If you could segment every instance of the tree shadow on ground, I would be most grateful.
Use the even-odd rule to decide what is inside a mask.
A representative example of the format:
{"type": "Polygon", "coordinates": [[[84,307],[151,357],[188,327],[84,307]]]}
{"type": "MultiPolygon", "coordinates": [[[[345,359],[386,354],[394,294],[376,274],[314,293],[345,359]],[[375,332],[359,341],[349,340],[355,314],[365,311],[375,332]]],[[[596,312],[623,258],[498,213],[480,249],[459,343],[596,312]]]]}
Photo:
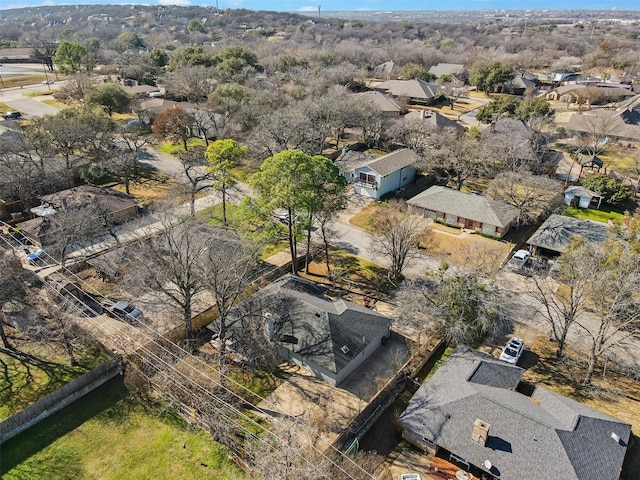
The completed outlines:
{"type": "MultiPolygon", "coordinates": [[[[30,457],[47,447],[55,441],[78,427],[91,418],[112,407],[127,396],[127,391],[122,382],[122,378],[118,376],[85,396],[26,430],[4,443],[0,452],[0,476],[5,474],[26,461],[30,457]]],[[[38,478],[53,478],[51,474],[42,475],[38,478]]],[[[47,466],[47,469],[55,467],[47,466]]]]}

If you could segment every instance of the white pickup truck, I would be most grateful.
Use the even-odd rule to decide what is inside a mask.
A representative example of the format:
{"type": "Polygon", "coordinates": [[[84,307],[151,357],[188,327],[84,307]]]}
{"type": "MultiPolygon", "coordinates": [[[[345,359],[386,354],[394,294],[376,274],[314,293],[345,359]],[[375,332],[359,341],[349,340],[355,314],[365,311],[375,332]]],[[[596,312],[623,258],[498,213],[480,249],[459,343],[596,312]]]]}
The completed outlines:
{"type": "Polygon", "coordinates": [[[514,270],[518,270],[523,268],[528,262],[531,257],[531,252],[525,249],[521,249],[516,252],[508,262],[508,267],[514,270]]]}

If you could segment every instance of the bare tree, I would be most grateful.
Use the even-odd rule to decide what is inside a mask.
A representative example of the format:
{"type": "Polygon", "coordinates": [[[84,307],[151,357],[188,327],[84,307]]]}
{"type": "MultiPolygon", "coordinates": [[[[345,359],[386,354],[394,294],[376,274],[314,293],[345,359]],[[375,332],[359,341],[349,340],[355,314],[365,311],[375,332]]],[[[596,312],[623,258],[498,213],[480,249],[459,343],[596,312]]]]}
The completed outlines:
{"type": "Polygon", "coordinates": [[[589,300],[596,320],[595,324],[586,321],[579,324],[589,340],[588,365],[583,384],[590,385],[597,364],[601,357],[615,346],[622,346],[626,339],[640,332],[640,302],[637,291],[637,286],[640,281],[640,262],[637,253],[637,239],[634,240],[635,246],[623,241],[611,239],[601,251],[592,250],[583,253],[597,259],[599,268],[590,283],[589,300]]]}
{"type": "Polygon", "coordinates": [[[460,271],[445,275],[447,267],[444,263],[439,274],[415,281],[404,283],[397,295],[397,302],[400,306],[401,321],[412,326],[421,332],[428,332],[442,336],[451,345],[476,342],[486,334],[498,332],[503,326],[506,320],[501,293],[476,272],[460,271]]]}
{"type": "Polygon", "coordinates": [[[187,179],[186,187],[190,203],[190,214],[192,219],[195,219],[195,203],[197,194],[205,190],[212,188],[212,183],[215,179],[215,175],[206,168],[208,164],[203,151],[199,150],[183,151],[179,156],[183,170],[181,179],[187,179]]]}
{"type": "Polygon", "coordinates": [[[559,258],[560,266],[558,279],[533,275],[529,277],[531,295],[540,303],[539,312],[550,327],[552,338],[557,343],[556,356],[560,359],[564,354],[564,349],[569,332],[574,325],[578,325],[580,318],[585,312],[590,295],[591,281],[597,273],[599,266],[595,256],[591,255],[592,249],[582,238],[576,238],[571,245],[559,258]]]}
{"type": "Polygon", "coordinates": [[[488,162],[489,157],[484,150],[483,143],[464,135],[460,135],[455,131],[448,131],[443,135],[433,137],[434,144],[427,154],[427,164],[448,182],[453,182],[457,190],[461,190],[464,182],[473,177],[488,173],[494,166],[488,162]]]}
{"type": "Polygon", "coordinates": [[[156,236],[138,242],[128,248],[133,260],[128,276],[130,283],[146,286],[152,290],[161,294],[182,311],[186,340],[189,348],[193,348],[193,331],[192,322],[194,302],[207,286],[206,269],[205,262],[211,245],[207,240],[208,235],[202,223],[189,220],[185,221],[165,214],[161,216],[163,231],[156,236]]]}
{"type": "Polygon", "coordinates": [[[559,198],[561,183],[547,177],[534,175],[524,171],[517,172],[507,171],[500,174],[491,181],[485,193],[494,198],[501,198],[518,209],[518,215],[516,221],[518,226],[533,222],[554,204],[554,200],[559,198]]]}
{"type": "Polygon", "coordinates": [[[219,369],[224,368],[227,333],[229,326],[229,312],[245,292],[253,280],[257,268],[258,249],[226,230],[219,229],[211,232],[207,241],[209,247],[206,254],[205,275],[207,289],[213,296],[217,312],[217,318],[214,324],[216,326],[219,345],[219,369]]]}
{"type": "Polygon", "coordinates": [[[597,110],[592,112],[580,114],[574,114],[567,125],[567,129],[577,131],[580,135],[580,140],[578,146],[578,152],[590,156],[599,154],[604,148],[608,140],[609,136],[615,133],[617,129],[615,123],[615,112],[597,110]]]}
{"type": "Polygon", "coordinates": [[[55,215],[43,218],[44,225],[43,229],[47,234],[47,241],[52,243],[51,252],[60,256],[62,265],[66,263],[70,249],[74,246],[80,246],[91,243],[112,229],[111,223],[108,219],[108,214],[97,205],[87,205],[80,207],[57,209],[55,215]]]}
{"type": "Polygon", "coordinates": [[[375,222],[376,233],[371,235],[370,245],[373,252],[388,259],[390,263],[389,270],[389,278],[394,281],[399,279],[403,271],[410,261],[419,255],[416,249],[420,238],[427,227],[423,218],[417,216],[405,214],[394,208],[383,210],[375,222]]]}
{"type": "Polygon", "coordinates": [[[23,298],[25,294],[22,275],[23,270],[18,258],[11,252],[0,251],[0,335],[4,348],[10,349],[14,348],[9,341],[5,331],[5,321],[3,309],[6,303],[12,300],[23,298]]]}

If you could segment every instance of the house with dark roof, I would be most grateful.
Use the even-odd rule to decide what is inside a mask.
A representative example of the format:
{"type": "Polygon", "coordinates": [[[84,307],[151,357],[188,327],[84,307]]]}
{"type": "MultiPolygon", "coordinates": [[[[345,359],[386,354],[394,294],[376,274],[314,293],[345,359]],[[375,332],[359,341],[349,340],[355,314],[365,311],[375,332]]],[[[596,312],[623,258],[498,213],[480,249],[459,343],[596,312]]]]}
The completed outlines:
{"type": "MultiPolygon", "coordinates": [[[[308,370],[316,376],[331,385],[336,386],[346,379],[351,373],[389,339],[391,319],[367,308],[340,298],[328,298],[323,287],[307,279],[288,274],[263,288],[236,306],[229,316],[232,325],[229,330],[227,344],[229,349],[242,356],[250,356],[247,340],[251,335],[247,332],[258,332],[258,341],[254,335],[251,348],[255,349],[255,341],[262,342],[266,348],[276,351],[280,357],[308,370]]],[[[216,334],[218,325],[214,322],[207,327],[216,334]]]]}
{"type": "Polygon", "coordinates": [[[504,201],[480,195],[462,192],[442,186],[433,186],[413,197],[407,201],[410,213],[437,220],[443,223],[482,232],[491,235],[502,237],[507,233],[518,215],[518,210],[504,201]]]}
{"type": "Polygon", "coordinates": [[[524,369],[460,345],[439,368],[431,379],[423,384],[414,395],[399,419],[405,439],[427,452],[449,460],[477,477],[484,474],[491,478],[528,480],[551,479],[574,480],[618,480],[631,434],[631,425],[538,385],[532,393],[519,385],[524,369]]]}
{"type": "Polygon", "coordinates": [[[355,167],[353,171],[354,192],[357,194],[379,199],[386,194],[402,188],[411,183],[415,180],[416,172],[415,163],[419,160],[414,152],[405,148],[388,154],[362,165],[355,167]]]}
{"type": "Polygon", "coordinates": [[[433,103],[435,99],[441,96],[440,91],[440,85],[417,79],[412,80],[389,80],[384,82],[380,82],[370,85],[373,89],[390,95],[396,98],[406,99],[407,104],[429,105],[433,103]]]}
{"type": "Polygon", "coordinates": [[[30,210],[37,217],[18,224],[22,232],[35,243],[39,245],[45,245],[49,243],[55,227],[55,222],[50,221],[58,210],[78,210],[88,208],[92,208],[104,215],[108,215],[111,221],[118,223],[134,218],[138,212],[138,202],[131,196],[113,189],[103,188],[87,185],[83,185],[61,191],[48,195],[40,196],[40,205],[30,210]]]}
{"type": "Polygon", "coordinates": [[[537,229],[527,242],[531,249],[534,255],[539,254],[550,256],[557,256],[566,250],[575,237],[582,237],[587,241],[596,245],[601,245],[609,238],[610,232],[608,224],[603,223],[590,220],[582,220],[575,218],[562,215],[553,214],[537,229]]]}
{"type": "Polygon", "coordinates": [[[465,131],[464,127],[456,122],[435,111],[426,109],[421,109],[417,110],[411,110],[402,118],[405,120],[420,120],[424,122],[424,124],[434,128],[443,129],[452,129],[461,132],[465,131]]]}

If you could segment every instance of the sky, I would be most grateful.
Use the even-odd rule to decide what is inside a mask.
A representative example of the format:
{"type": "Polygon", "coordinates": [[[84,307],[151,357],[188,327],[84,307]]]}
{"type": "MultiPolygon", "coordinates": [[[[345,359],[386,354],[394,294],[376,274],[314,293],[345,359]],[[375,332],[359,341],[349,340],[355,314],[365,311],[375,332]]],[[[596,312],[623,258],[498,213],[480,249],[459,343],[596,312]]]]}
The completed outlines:
{"type": "MultiPolygon", "coordinates": [[[[306,0],[218,0],[218,7],[223,8],[244,8],[254,10],[283,11],[294,12],[299,11],[317,12],[318,5],[322,5],[322,11],[342,11],[375,10],[396,11],[427,10],[475,10],[512,9],[516,7],[520,9],[553,9],[557,8],[574,9],[640,9],[640,0],[521,0],[517,3],[507,0],[374,0],[352,0],[348,3],[341,0],[317,0],[313,2],[306,0]]],[[[78,4],[147,4],[215,6],[217,0],[132,0],[128,1],[108,0],[81,1],[58,0],[0,0],[0,9],[5,9],[47,5],[78,4]]]]}

